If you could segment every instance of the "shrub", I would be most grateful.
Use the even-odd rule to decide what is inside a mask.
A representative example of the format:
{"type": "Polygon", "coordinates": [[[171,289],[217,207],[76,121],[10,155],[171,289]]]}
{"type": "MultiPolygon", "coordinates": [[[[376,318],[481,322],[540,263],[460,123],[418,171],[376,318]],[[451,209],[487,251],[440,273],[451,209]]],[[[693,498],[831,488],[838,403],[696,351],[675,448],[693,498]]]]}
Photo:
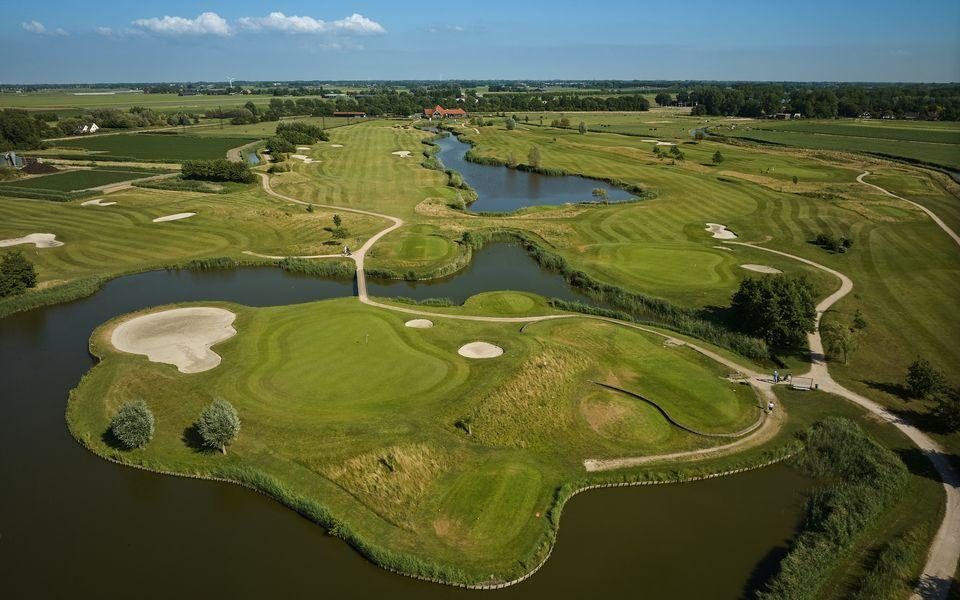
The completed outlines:
{"type": "Polygon", "coordinates": [[[216,159],[214,160],[194,160],[184,161],[182,165],[182,178],[190,180],[195,180],[249,183],[254,181],[255,177],[246,163],[230,161],[226,159],[216,159]]]}
{"type": "Polygon", "coordinates": [[[113,417],[110,424],[110,431],[114,438],[125,448],[129,450],[143,447],[151,441],[154,433],[154,416],[144,401],[142,399],[124,403],[113,417]]]}
{"type": "Polygon", "coordinates": [[[277,136],[286,140],[293,145],[311,145],[319,141],[328,141],[329,137],[323,129],[317,126],[302,122],[294,121],[292,122],[288,121],[279,123],[276,130],[277,136]]]}
{"type": "Polygon", "coordinates": [[[943,389],[945,382],[945,374],[941,369],[932,364],[929,360],[922,358],[918,358],[909,366],[906,381],[907,385],[914,396],[920,398],[924,398],[943,389]]]}
{"type": "Polygon", "coordinates": [[[732,297],[731,308],[742,330],[750,334],[762,337],[770,344],[782,347],[792,347],[802,344],[805,334],[814,330],[816,315],[813,286],[803,277],[789,277],[782,275],[766,275],[759,278],[748,277],[741,281],[739,288],[732,297]]]}
{"type": "Polygon", "coordinates": [[[5,253],[0,261],[0,298],[21,294],[27,289],[36,287],[37,277],[33,264],[28,261],[20,250],[13,250],[5,253]]]}
{"type": "Polygon", "coordinates": [[[806,451],[799,456],[798,465],[806,474],[828,482],[826,486],[814,493],[808,502],[802,530],[788,555],[781,561],[779,573],[756,596],[761,600],[815,598],[836,562],[836,557],[849,549],[859,535],[887,508],[907,482],[908,474],[905,466],[894,453],[872,440],[854,423],[846,419],[832,417],[814,426],[806,435],[806,451]]]}
{"type": "Polygon", "coordinates": [[[289,172],[291,170],[289,165],[285,163],[280,163],[278,164],[272,164],[268,169],[268,173],[272,174],[289,172]]]}
{"type": "Polygon", "coordinates": [[[209,448],[219,450],[226,455],[226,448],[239,434],[241,423],[237,413],[233,406],[228,401],[221,399],[216,399],[203,410],[196,424],[197,430],[204,445],[209,448]]]}
{"type": "Polygon", "coordinates": [[[267,139],[266,145],[271,154],[276,157],[279,154],[288,154],[296,152],[296,145],[285,137],[279,136],[273,136],[267,139]]]}
{"type": "Polygon", "coordinates": [[[309,275],[316,277],[331,279],[342,279],[346,280],[354,277],[356,270],[353,262],[333,261],[328,260],[318,261],[312,261],[307,259],[293,258],[288,257],[281,260],[278,265],[282,270],[309,275]]]}

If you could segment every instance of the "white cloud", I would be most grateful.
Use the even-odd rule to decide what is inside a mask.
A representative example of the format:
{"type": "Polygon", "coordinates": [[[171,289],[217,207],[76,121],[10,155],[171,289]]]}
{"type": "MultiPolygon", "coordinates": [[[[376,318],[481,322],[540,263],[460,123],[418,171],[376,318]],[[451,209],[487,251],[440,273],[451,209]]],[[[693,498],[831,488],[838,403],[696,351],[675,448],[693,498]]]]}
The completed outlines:
{"type": "Polygon", "coordinates": [[[110,37],[114,34],[114,30],[109,27],[97,27],[96,31],[99,34],[106,37],[110,37]]]}
{"type": "Polygon", "coordinates": [[[430,33],[447,32],[462,32],[466,30],[463,26],[446,24],[447,25],[431,25],[424,28],[426,32],[430,33]]]}
{"type": "Polygon", "coordinates": [[[205,12],[193,19],[176,16],[166,16],[159,18],[138,19],[132,22],[134,26],[153,33],[164,35],[205,35],[228,36],[232,33],[226,20],[213,12],[205,12]]]}
{"type": "Polygon", "coordinates": [[[65,36],[69,35],[67,31],[62,28],[57,28],[52,31],[48,30],[42,23],[34,20],[21,23],[21,28],[28,32],[40,35],[48,35],[65,36]]]}
{"type": "Polygon", "coordinates": [[[43,34],[47,33],[46,27],[41,23],[37,21],[31,21],[27,22],[22,22],[22,28],[26,31],[37,34],[43,34]]]}
{"type": "Polygon", "coordinates": [[[343,19],[332,21],[326,21],[307,16],[288,16],[281,12],[273,12],[265,17],[243,17],[239,19],[240,26],[246,29],[255,31],[264,30],[276,31],[293,34],[315,34],[340,32],[362,34],[381,34],[386,33],[385,28],[379,23],[359,14],[355,13],[343,19]]]}

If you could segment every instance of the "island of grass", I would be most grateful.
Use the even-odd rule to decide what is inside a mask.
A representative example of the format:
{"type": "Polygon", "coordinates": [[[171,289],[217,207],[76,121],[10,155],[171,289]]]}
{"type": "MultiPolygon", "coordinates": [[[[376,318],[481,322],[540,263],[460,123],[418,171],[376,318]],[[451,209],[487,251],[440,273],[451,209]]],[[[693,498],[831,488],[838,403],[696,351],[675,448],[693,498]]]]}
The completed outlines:
{"type": "MultiPolygon", "coordinates": [[[[428,330],[405,327],[408,315],[361,304],[350,298],[300,305],[260,308],[218,303],[216,307],[234,312],[236,335],[212,347],[223,363],[206,371],[184,375],[174,365],[150,362],[145,356],[120,352],[110,343],[113,330],[130,316],[109,321],[92,334],[91,348],[102,360],[72,393],[66,416],[73,435],[97,454],[119,462],[165,472],[237,481],[269,494],[348,540],[376,563],[404,573],[467,585],[495,584],[522,576],[542,562],[553,544],[564,488],[590,480],[583,463],[586,458],[655,455],[718,446],[730,440],[691,433],[671,423],[651,404],[596,384],[601,381],[654,400],[673,420],[705,433],[737,432],[756,422],[760,412],[753,388],[727,380],[728,369],[689,348],[665,345],[662,337],[596,320],[566,317],[527,325],[436,318],[428,330]],[[242,419],[242,432],[226,455],[202,450],[192,429],[198,414],[216,397],[233,403],[242,419]],[[111,446],[107,433],[111,417],[125,401],[143,399],[156,416],[155,439],[143,449],[128,451],[111,446]],[[480,361],[458,356],[458,347],[481,340],[503,348],[503,355],[480,361]]],[[[485,304],[498,305],[488,294],[485,304]]]]}

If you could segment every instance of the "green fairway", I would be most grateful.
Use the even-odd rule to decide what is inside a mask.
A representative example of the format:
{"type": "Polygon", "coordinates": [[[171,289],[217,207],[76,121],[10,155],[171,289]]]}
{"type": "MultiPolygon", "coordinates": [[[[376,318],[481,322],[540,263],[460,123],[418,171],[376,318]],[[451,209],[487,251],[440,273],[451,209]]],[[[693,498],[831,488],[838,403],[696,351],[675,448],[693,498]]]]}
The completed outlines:
{"type": "Polygon", "coordinates": [[[40,249],[24,247],[37,268],[42,287],[93,276],[109,276],[179,264],[190,260],[224,256],[246,261],[264,261],[242,253],[248,251],[269,255],[305,255],[337,253],[344,243],[357,247],[368,236],[382,227],[382,219],[356,215],[343,215],[343,226],[350,233],[347,239],[335,239],[327,228],[332,227],[332,212],[318,209],[309,214],[302,207],[284,206],[267,197],[255,186],[244,186],[228,194],[177,192],[133,188],[105,196],[103,200],[118,203],[108,207],[82,206],[81,201],[54,203],[0,198],[0,240],[38,232],[54,232],[65,246],[40,249]],[[154,224],[151,219],[182,212],[196,212],[197,216],[181,221],[154,224]]]}
{"type": "Polygon", "coordinates": [[[108,135],[55,141],[50,143],[53,149],[46,154],[57,154],[57,149],[78,150],[87,150],[91,155],[83,157],[104,160],[148,161],[161,160],[178,162],[183,160],[225,158],[227,150],[255,141],[255,137],[229,137],[179,134],[140,133],[136,134],[108,135]]]}
{"type": "MultiPolygon", "coordinates": [[[[724,380],[727,369],[689,349],[665,347],[660,337],[596,321],[573,319],[538,324],[523,333],[507,324],[439,320],[432,329],[404,328],[404,315],[365,306],[350,298],[304,305],[255,309],[224,304],[237,314],[237,335],[213,348],[224,360],[213,370],[185,376],[173,367],[114,350],[108,339],[115,322],[100,328],[92,337],[93,351],[103,358],[72,395],[67,412],[71,431],[93,450],[121,461],[170,471],[214,475],[239,468],[277,480],[289,494],[324,507],[374,551],[411,553],[424,562],[460,571],[463,581],[479,581],[519,574],[542,554],[551,528],[545,516],[561,483],[582,478],[582,460],[594,456],[642,455],[709,447],[725,440],[700,436],[678,429],[637,399],[598,392],[597,380],[612,381],[654,399],[685,426],[730,433],[757,420],[759,403],[751,388],[724,380]],[[198,451],[186,433],[202,407],[216,396],[234,403],[243,421],[242,433],[226,455],[198,451]],[[146,449],[130,452],[116,450],[102,436],[115,409],[129,398],[144,398],[156,415],[156,437],[146,449]],[[472,361],[456,354],[461,344],[482,339],[504,347],[503,357],[472,361]]],[[[515,294],[499,300],[515,306],[515,294]]]]}

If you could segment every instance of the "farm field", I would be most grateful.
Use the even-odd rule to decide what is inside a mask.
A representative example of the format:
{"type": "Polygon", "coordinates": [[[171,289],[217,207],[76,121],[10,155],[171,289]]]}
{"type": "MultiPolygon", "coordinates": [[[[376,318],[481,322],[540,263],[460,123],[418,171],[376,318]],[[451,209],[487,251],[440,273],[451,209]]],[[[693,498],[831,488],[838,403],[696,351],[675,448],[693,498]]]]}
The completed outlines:
{"type": "Polygon", "coordinates": [[[205,130],[203,135],[189,135],[173,133],[139,133],[88,137],[84,138],[60,140],[51,143],[52,149],[38,154],[55,155],[60,154],[64,157],[78,158],[77,154],[64,154],[59,150],[64,149],[73,152],[81,150],[86,152],[78,157],[99,160],[154,161],[168,161],[175,162],[184,160],[225,158],[227,150],[255,141],[257,137],[231,137],[207,136],[205,130]]]}
{"type": "Polygon", "coordinates": [[[711,133],[763,142],[808,148],[867,153],[929,164],[955,170],[960,169],[960,127],[956,123],[859,121],[848,120],[836,121],[812,121],[752,121],[748,124],[741,124],[734,130],[723,129],[711,133]]]}
{"type": "Polygon", "coordinates": [[[9,195],[17,195],[13,193],[18,189],[42,191],[46,190],[64,192],[70,192],[161,174],[165,171],[127,167],[119,168],[81,169],[22,179],[0,184],[0,196],[6,191],[9,195]]]}

